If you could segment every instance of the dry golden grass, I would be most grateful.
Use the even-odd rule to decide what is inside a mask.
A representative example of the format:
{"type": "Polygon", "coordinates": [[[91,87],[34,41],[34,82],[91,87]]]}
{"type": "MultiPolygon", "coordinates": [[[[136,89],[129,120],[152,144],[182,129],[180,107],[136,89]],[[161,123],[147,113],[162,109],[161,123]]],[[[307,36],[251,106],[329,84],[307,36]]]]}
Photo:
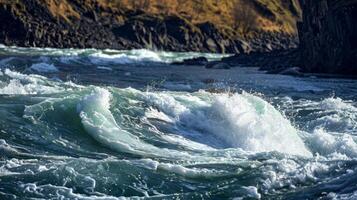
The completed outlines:
{"type": "MultiPolygon", "coordinates": [[[[178,15],[188,20],[193,23],[201,23],[209,21],[218,26],[228,28],[234,27],[235,22],[233,13],[235,4],[242,2],[245,3],[245,0],[96,0],[104,7],[134,9],[141,9],[147,12],[155,14],[173,14],[178,15]]],[[[294,15],[283,3],[289,0],[247,0],[252,2],[254,1],[259,5],[265,8],[275,15],[274,19],[270,19],[258,11],[255,7],[251,7],[257,14],[256,18],[257,24],[256,29],[266,31],[276,31],[290,33],[296,33],[296,22],[299,18],[300,10],[297,0],[291,0],[298,13],[294,15]]]]}
{"type": "MultiPolygon", "coordinates": [[[[80,18],[80,15],[73,6],[73,2],[77,2],[77,4],[81,5],[87,9],[94,9],[94,5],[115,11],[131,9],[131,10],[140,9],[152,14],[161,15],[169,15],[173,14],[181,17],[194,24],[206,22],[211,22],[221,29],[230,32],[243,32],[242,27],[236,27],[237,22],[235,19],[235,5],[248,2],[255,15],[254,30],[261,31],[266,31],[290,33],[296,33],[296,22],[299,18],[300,12],[300,8],[296,0],[37,0],[48,7],[51,14],[56,18],[62,18],[68,22],[75,18],[80,18]],[[286,2],[292,2],[296,13],[292,12],[291,9],[286,6],[286,2]],[[251,6],[253,1],[260,9],[255,6],[251,6]],[[263,13],[267,11],[269,14],[263,13]]],[[[0,0],[1,4],[11,4],[27,0],[0,0]]],[[[123,20],[122,16],[118,15],[116,18],[123,20]]]]}
{"type": "Polygon", "coordinates": [[[80,18],[80,14],[75,11],[72,7],[71,4],[68,3],[67,0],[39,0],[42,2],[46,4],[49,9],[50,13],[55,17],[58,18],[62,18],[68,22],[70,23],[71,21],[71,19],[69,18],[73,17],[78,19],[80,18]]]}

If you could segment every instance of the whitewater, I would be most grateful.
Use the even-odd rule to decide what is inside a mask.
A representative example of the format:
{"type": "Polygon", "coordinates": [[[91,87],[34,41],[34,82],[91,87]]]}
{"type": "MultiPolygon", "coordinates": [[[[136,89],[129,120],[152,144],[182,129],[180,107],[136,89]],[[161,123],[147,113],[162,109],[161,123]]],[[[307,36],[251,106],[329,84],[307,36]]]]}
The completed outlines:
{"type": "Polygon", "coordinates": [[[345,79],[327,79],[312,77],[295,77],[266,74],[254,68],[237,67],[227,70],[209,69],[199,66],[176,66],[169,63],[204,55],[210,60],[216,60],[228,55],[196,53],[180,53],[144,50],[119,51],[115,50],[31,48],[0,46],[0,199],[353,199],[357,198],[357,137],[357,81],[345,79]]]}

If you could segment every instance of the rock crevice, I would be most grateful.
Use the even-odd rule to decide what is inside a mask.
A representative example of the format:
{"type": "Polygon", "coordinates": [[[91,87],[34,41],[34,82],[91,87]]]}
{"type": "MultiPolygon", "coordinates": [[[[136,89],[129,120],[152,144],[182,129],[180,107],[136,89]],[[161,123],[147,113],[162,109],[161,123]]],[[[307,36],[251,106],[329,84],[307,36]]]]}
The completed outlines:
{"type": "Polygon", "coordinates": [[[303,12],[303,21],[298,24],[302,65],[305,72],[318,73],[353,74],[357,74],[357,0],[300,0],[303,12]]]}

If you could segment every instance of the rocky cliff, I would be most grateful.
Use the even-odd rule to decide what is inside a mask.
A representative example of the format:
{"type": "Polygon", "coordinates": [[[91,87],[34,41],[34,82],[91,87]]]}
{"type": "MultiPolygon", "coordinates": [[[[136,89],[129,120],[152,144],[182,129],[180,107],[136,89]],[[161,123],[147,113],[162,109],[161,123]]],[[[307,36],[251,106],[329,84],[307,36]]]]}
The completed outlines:
{"type": "Polygon", "coordinates": [[[227,0],[215,1],[211,0],[199,1],[177,0],[139,0],[135,1],[119,0],[0,0],[0,43],[7,45],[13,45],[31,47],[84,48],[102,48],[123,49],[144,48],[174,51],[191,51],[233,53],[239,53],[251,51],[269,51],[273,49],[286,49],[297,45],[296,31],[294,24],[301,14],[295,0],[253,0],[249,1],[243,0],[227,0]],[[235,6],[235,2],[240,2],[239,7],[235,6]],[[241,23],[247,19],[250,23],[241,23]],[[243,13],[238,15],[233,13],[243,13]]]}
{"type": "Polygon", "coordinates": [[[357,74],[357,0],[299,0],[303,10],[303,22],[299,24],[300,49],[304,71],[316,73],[329,73],[352,74],[357,74]]]}

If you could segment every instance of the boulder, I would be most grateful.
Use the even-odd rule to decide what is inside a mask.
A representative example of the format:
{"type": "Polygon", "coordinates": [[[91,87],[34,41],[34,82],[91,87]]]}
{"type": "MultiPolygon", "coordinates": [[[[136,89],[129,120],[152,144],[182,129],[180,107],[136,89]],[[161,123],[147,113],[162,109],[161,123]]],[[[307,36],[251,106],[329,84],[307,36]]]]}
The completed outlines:
{"type": "Polygon", "coordinates": [[[255,67],[259,67],[262,71],[272,71],[279,70],[277,73],[284,69],[291,68],[291,67],[300,66],[299,52],[298,49],[292,49],[288,50],[282,50],[267,52],[252,52],[248,54],[237,54],[233,56],[224,58],[223,57],[222,62],[226,63],[231,66],[255,67]]]}
{"type": "Polygon", "coordinates": [[[207,58],[203,57],[195,57],[197,58],[187,59],[186,59],[181,62],[175,62],[171,64],[176,65],[187,65],[192,66],[194,65],[199,66],[206,65],[208,62],[207,58]]]}

